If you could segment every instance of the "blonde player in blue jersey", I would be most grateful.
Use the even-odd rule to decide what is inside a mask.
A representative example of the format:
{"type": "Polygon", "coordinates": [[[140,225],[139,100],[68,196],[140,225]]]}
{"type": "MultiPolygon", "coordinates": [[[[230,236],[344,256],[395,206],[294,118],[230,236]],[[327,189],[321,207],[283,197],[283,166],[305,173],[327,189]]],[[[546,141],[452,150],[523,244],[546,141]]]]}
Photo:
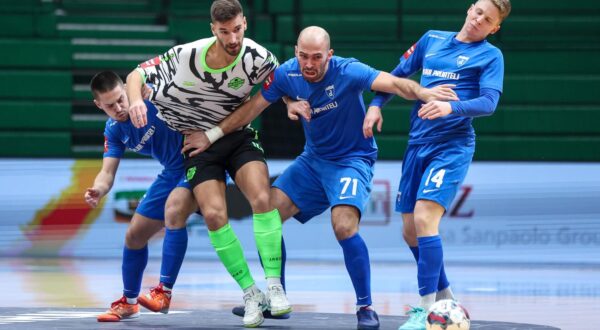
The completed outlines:
{"type": "MultiPolygon", "coordinates": [[[[332,226],[343,253],[346,266],[356,293],[358,329],[379,329],[379,318],[372,307],[370,284],[370,266],[367,246],[359,234],[359,222],[370,194],[374,165],[377,155],[377,147],[373,137],[365,138],[362,133],[365,108],[362,96],[363,91],[373,90],[394,93],[408,99],[421,99],[425,101],[436,99],[456,99],[456,95],[449,86],[439,86],[434,89],[423,88],[414,81],[394,77],[388,73],[378,71],[354,59],[333,56],[328,33],[322,28],[313,26],[305,29],[300,34],[296,48],[296,58],[290,59],[278,68],[263,85],[262,90],[247,103],[218,125],[224,133],[232,132],[255,117],[270,104],[283,97],[293,100],[288,102],[288,116],[292,119],[302,121],[306,142],[304,150],[274,183],[271,192],[271,200],[280,212],[283,221],[293,216],[303,224],[331,207],[332,226]]],[[[186,140],[184,150],[196,148],[199,153],[209,143],[204,133],[186,140]]]]}
{"type": "MultiPolygon", "coordinates": [[[[405,330],[425,330],[426,310],[438,299],[454,299],[443,265],[443,250],[438,228],[441,218],[452,202],[467,173],[475,149],[475,135],[471,122],[474,117],[489,116],[495,111],[502,90],[504,69],[502,52],[485,40],[487,36],[498,31],[501,23],[508,15],[511,9],[510,0],[479,0],[468,9],[466,20],[460,32],[428,31],[400,58],[400,63],[391,73],[399,77],[407,77],[421,70],[421,85],[429,88],[443,84],[454,84],[460,101],[449,101],[417,102],[412,110],[408,147],[404,157],[396,210],[402,213],[403,223],[403,236],[418,264],[418,285],[421,298],[420,306],[407,308],[409,319],[400,329],[405,330]]],[[[377,95],[370,104],[369,115],[365,120],[364,136],[373,136],[372,128],[375,123],[380,131],[382,123],[380,109],[392,95],[377,95]]]]}
{"type": "Polygon", "coordinates": [[[101,199],[109,192],[113,184],[120,161],[127,149],[140,154],[150,156],[158,161],[164,168],[146,192],[136,209],[126,233],[122,262],[123,296],[112,304],[108,311],[98,316],[98,322],[118,322],[139,317],[139,303],[147,307],[146,295],[138,297],[142,281],[143,273],[148,261],[148,242],[151,237],[166,226],[166,233],[163,243],[163,254],[159,289],[152,290],[150,294],[154,295],[158,290],[165,295],[160,311],[164,313],[168,312],[172,288],[175,283],[186,252],[188,239],[186,225],[187,217],[197,209],[190,187],[184,179],[183,156],[178,152],[183,140],[182,135],[168,128],[164,122],[157,117],[157,109],[147,100],[149,124],[143,128],[134,127],[129,117],[129,104],[122,79],[113,71],[103,71],[93,77],[90,85],[95,105],[109,116],[104,133],[105,138],[102,168],[96,177],[92,187],[88,188],[83,196],[90,207],[96,207],[101,199]]]}

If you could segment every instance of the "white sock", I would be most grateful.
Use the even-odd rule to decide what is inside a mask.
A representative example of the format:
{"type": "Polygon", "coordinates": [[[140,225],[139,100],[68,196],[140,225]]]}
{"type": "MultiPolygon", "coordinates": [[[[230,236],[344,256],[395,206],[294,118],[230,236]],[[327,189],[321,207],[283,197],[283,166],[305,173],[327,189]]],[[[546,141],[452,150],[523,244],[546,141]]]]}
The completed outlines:
{"type": "Polygon", "coordinates": [[[436,293],[436,301],[447,299],[455,300],[455,297],[449,285],[448,287],[436,293]]]}
{"type": "Polygon", "coordinates": [[[436,292],[422,296],[421,297],[420,307],[421,307],[426,311],[435,303],[436,299],[436,292]]]}
{"type": "Polygon", "coordinates": [[[245,294],[249,292],[253,292],[251,293],[256,294],[260,292],[260,291],[256,285],[257,284],[252,284],[251,286],[245,289],[243,289],[243,293],[245,294]]]}
{"type": "Polygon", "coordinates": [[[268,287],[272,285],[281,285],[281,281],[280,277],[268,277],[266,278],[267,282],[267,287],[268,287]]]}
{"type": "Polygon", "coordinates": [[[137,304],[137,298],[127,298],[126,296],[126,300],[128,304],[137,304]]]}

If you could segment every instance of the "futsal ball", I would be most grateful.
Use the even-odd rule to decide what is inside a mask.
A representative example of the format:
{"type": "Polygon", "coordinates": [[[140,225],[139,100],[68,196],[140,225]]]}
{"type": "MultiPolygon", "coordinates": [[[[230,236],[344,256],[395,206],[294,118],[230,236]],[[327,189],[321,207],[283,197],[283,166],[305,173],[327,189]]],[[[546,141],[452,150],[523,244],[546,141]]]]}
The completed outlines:
{"type": "Polygon", "coordinates": [[[448,299],[438,301],[432,305],[428,312],[426,322],[426,330],[468,330],[470,327],[470,318],[467,310],[455,300],[448,299]]]}

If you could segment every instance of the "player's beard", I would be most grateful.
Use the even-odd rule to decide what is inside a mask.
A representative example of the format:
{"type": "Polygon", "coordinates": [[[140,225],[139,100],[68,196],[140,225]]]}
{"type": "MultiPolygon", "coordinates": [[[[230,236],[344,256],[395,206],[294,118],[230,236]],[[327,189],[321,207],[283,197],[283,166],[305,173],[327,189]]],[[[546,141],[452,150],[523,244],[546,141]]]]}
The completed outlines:
{"type": "Polygon", "coordinates": [[[219,42],[227,54],[234,57],[239,55],[240,52],[242,47],[242,42],[239,42],[235,44],[226,44],[220,41],[219,42]]]}

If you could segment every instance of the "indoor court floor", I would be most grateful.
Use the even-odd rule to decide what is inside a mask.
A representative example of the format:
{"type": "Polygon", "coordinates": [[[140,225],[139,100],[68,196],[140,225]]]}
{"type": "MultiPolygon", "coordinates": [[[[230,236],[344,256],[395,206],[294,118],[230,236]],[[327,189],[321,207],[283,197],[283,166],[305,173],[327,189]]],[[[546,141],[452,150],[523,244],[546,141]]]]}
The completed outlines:
{"type": "MultiPolygon", "coordinates": [[[[0,304],[0,328],[13,329],[197,329],[226,329],[241,328],[241,320],[230,313],[232,307],[242,303],[241,292],[218,261],[186,260],[174,290],[170,315],[143,313],[140,319],[124,324],[101,324],[95,321],[95,314],[103,311],[121,295],[120,259],[12,259],[3,258],[0,264],[0,288],[5,295],[0,304]]],[[[597,329],[600,322],[600,266],[571,266],[483,265],[447,264],[446,268],[456,296],[470,312],[473,323],[471,329],[597,329]]],[[[286,266],[288,296],[296,314],[287,320],[267,320],[262,327],[272,329],[355,329],[354,303],[355,299],[343,262],[307,262],[292,260],[286,266]]],[[[418,302],[415,265],[411,263],[372,263],[372,288],[375,308],[382,317],[382,329],[397,329],[404,319],[404,304],[418,302]]],[[[151,259],[145,273],[143,292],[157,283],[160,266],[160,260],[151,259]]],[[[250,260],[250,268],[259,286],[264,288],[265,282],[261,277],[262,272],[256,260],[250,260]]]]}

